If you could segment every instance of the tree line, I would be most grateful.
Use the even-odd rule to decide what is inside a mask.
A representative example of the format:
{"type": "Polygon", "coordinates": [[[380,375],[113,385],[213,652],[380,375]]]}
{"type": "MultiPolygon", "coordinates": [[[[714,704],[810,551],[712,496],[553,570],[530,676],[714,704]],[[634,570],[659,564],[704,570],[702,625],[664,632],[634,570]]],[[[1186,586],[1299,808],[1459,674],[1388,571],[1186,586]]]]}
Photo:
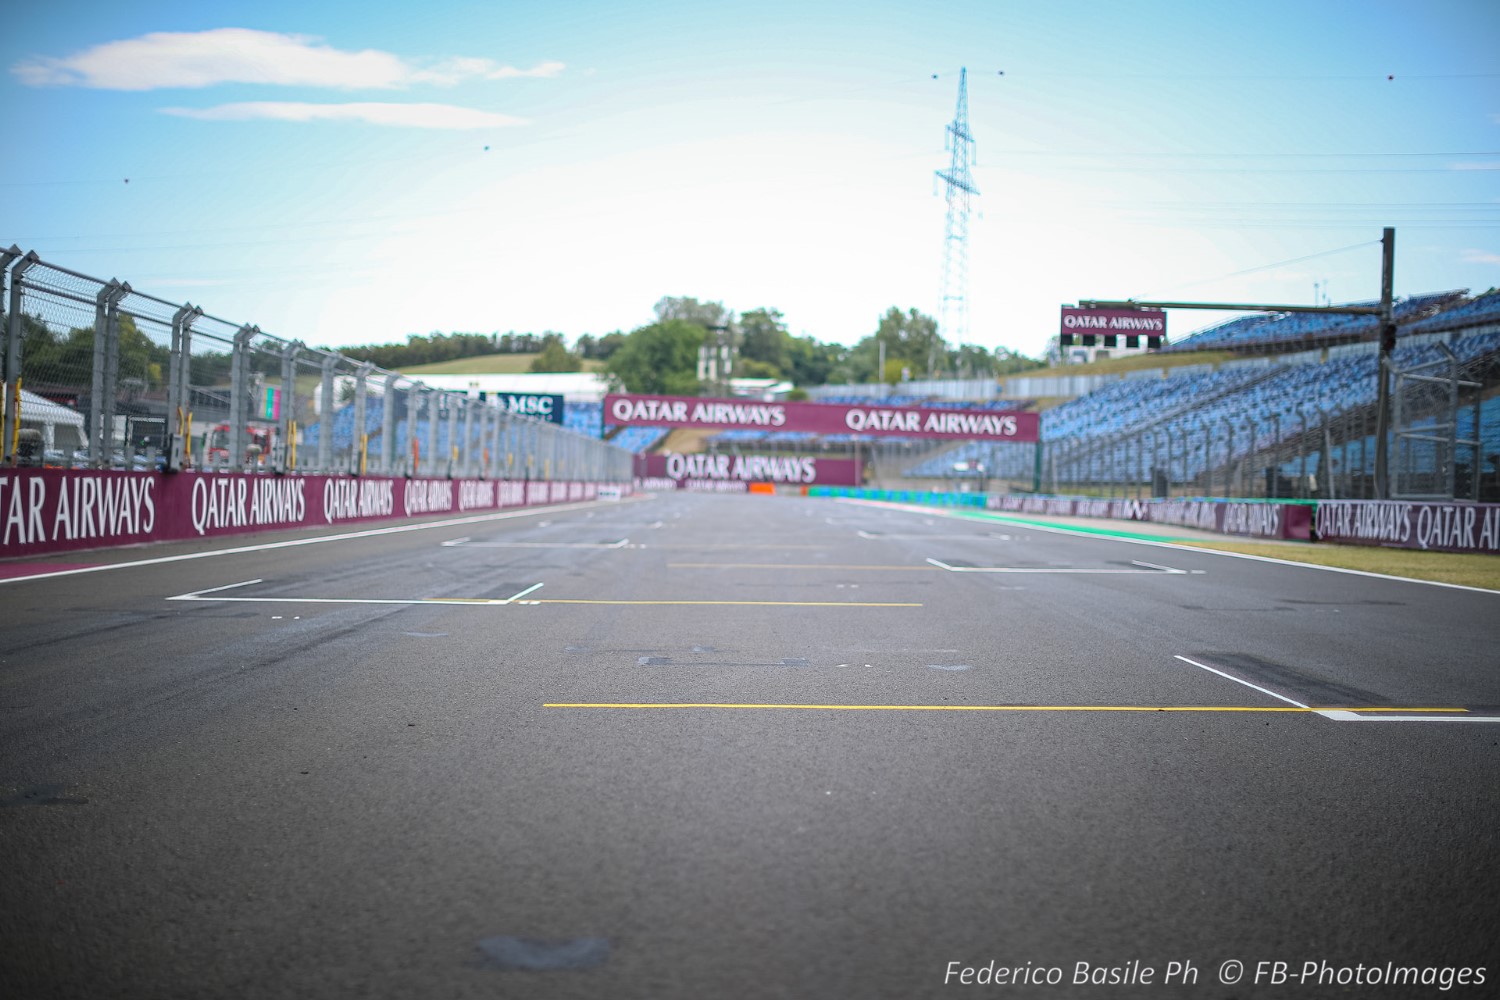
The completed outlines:
{"type": "Polygon", "coordinates": [[[587,334],[580,337],[570,351],[562,334],[550,331],[539,334],[513,332],[484,334],[464,332],[449,333],[409,334],[405,343],[360,345],[335,349],[341,354],[391,370],[395,370],[471,357],[498,354],[547,354],[561,363],[576,365],[572,367],[544,369],[550,371],[574,371],[582,369],[578,359],[606,359],[624,340],[626,335],[621,331],[597,337],[587,334]],[[557,353],[558,349],[571,357],[566,360],[557,353]]]}
{"type": "MultiPolygon", "coordinates": [[[[1043,363],[1001,348],[991,352],[975,345],[949,345],[938,333],[936,320],[915,309],[890,308],[877,322],[875,331],[851,347],[821,342],[811,336],[792,336],[779,309],[760,307],[736,314],[721,303],[669,295],[654,306],[655,321],[627,332],[580,336],[570,348],[561,333],[466,333],[410,335],[405,344],[377,344],[337,349],[344,356],[391,370],[497,353],[534,354],[531,372],[578,372],[587,358],[603,362],[604,372],[629,392],[694,395],[705,390],[698,377],[700,348],[711,342],[732,348],[734,377],[782,379],[802,388],[833,383],[899,382],[939,377],[968,378],[992,377],[1040,367],[1043,363]]],[[[85,327],[55,332],[38,317],[22,316],[23,356],[31,373],[48,373],[41,381],[86,382],[92,363],[93,329],[85,327]]],[[[170,349],[143,334],[128,315],[120,317],[120,374],[140,381],[148,392],[162,386],[170,349]]],[[[200,352],[191,356],[191,380],[197,386],[228,382],[229,354],[200,352]]],[[[271,373],[279,370],[277,358],[256,354],[251,367],[271,373]]]]}
{"type": "Polygon", "coordinates": [[[699,349],[706,344],[727,344],[734,350],[733,376],[784,379],[799,387],[883,381],[895,385],[903,381],[934,378],[985,378],[1043,367],[1044,363],[1001,348],[991,351],[973,344],[951,346],[938,333],[936,320],[915,309],[890,308],[880,319],[874,332],[851,347],[791,335],[779,310],[762,306],[736,315],[719,302],[700,302],[692,297],[665,297],[655,305],[656,322],[631,331],[605,362],[605,369],[626,391],[668,394],[695,394],[703,389],[698,378],[699,349]]]}
{"type": "Polygon", "coordinates": [[[1002,348],[991,351],[973,344],[950,345],[938,333],[936,320],[915,309],[890,308],[879,320],[874,332],[850,348],[791,334],[779,309],[759,307],[737,314],[720,302],[668,295],[654,305],[655,321],[628,332],[580,336],[570,349],[560,333],[452,334],[409,335],[406,343],[340,348],[342,354],[394,369],[494,353],[535,353],[531,371],[562,372],[582,370],[584,358],[602,361],[605,372],[627,391],[670,394],[696,394],[704,389],[698,378],[700,348],[709,342],[732,348],[734,377],[782,379],[801,387],[882,381],[895,385],[910,379],[991,377],[1042,367],[1044,363],[1002,348]]]}

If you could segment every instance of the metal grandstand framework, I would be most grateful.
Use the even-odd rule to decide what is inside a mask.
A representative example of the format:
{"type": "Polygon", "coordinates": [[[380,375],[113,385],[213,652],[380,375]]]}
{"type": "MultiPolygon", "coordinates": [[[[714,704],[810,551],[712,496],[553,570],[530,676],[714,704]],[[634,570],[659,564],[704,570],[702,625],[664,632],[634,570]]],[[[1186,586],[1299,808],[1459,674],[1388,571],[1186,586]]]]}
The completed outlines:
{"type": "Polygon", "coordinates": [[[1112,309],[1179,309],[1254,312],[1295,312],[1352,315],[1372,315],[1378,317],[1380,361],[1378,369],[1375,474],[1377,498],[1389,498],[1389,429],[1391,425],[1390,385],[1392,376],[1390,356],[1395,347],[1396,331],[1393,288],[1395,229],[1385,226],[1381,237],[1382,257],[1381,292],[1378,305],[1309,306],[1289,305],[1205,303],[1147,300],[1103,300],[1081,299],[1079,305],[1085,308],[1112,309]]]}
{"type": "Polygon", "coordinates": [[[1463,362],[1446,344],[1438,344],[1444,358],[1394,372],[1392,428],[1396,455],[1392,464],[1389,494],[1392,499],[1413,500],[1479,499],[1480,479],[1484,461],[1480,411],[1483,382],[1475,365],[1463,362]],[[1472,409],[1471,436],[1464,433],[1461,416],[1464,409],[1472,409]]]}

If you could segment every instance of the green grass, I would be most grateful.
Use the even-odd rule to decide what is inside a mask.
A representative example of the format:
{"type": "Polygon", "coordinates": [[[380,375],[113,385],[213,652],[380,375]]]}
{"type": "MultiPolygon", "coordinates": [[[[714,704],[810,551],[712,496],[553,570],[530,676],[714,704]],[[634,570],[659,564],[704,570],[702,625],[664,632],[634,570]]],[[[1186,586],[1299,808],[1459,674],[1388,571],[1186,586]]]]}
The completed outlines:
{"type": "Polygon", "coordinates": [[[1500,556],[1411,550],[1385,547],[1304,543],[1273,543],[1211,540],[1183,542],[1179,544],[1396,576],[1496,590],[1500,590],[1500,556]]]}
{"type": "MultiPolygon", "coordinates": [[[[529,372],[532,363],[538,355],[533,353],[520,354],[493,354],[468,357],[442,362],[402,368],[400,373],[409,375],[490,374],[512,374],[529,372]]],[[[592,359],[583,359],[583,370],[589,372],[602,370],[603,362],[592,359]]]]}
{"type": "Polygon", "coordinates": [[[975,519],[1037,524],[1081,533],[1165,541],[1185,547],[1202,548],[1386,575],[1500,591],[1500,555],[1436,552],[1386,547],[1288,541],[1253,541],[1227,537],[1223,539],[1189,539],[1173,536],[1171,526],[1144,522],[1119,521],[1117,527],[1066,519],[1028,520],[1025,515],[1000,514],[987,511],[958,511],[958,516],[975,519]]]}

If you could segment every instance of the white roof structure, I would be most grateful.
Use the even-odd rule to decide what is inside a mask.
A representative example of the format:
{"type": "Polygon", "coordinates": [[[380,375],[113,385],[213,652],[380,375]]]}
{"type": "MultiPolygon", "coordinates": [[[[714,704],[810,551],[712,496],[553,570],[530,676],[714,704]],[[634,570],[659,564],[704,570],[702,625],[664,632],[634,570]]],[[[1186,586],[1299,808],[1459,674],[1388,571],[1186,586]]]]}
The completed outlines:
{"type": "Polygon", "coordinates": [[[65,425],[81,428],[85,425],[85,418],[81,413],[61,404],[55,403],[23,388],[21,390],[20,424],[65,425]]]}
{"type": "Polygon", "coordinates": [[[571,373],[456,374],[412,374],[407,377],[434,388],[468,392],[471,396],[480,393],[515,392],[561,394],[570,402],[600,402],[609,389],[606,377],[600,373],[577,372],[571,373]]]}

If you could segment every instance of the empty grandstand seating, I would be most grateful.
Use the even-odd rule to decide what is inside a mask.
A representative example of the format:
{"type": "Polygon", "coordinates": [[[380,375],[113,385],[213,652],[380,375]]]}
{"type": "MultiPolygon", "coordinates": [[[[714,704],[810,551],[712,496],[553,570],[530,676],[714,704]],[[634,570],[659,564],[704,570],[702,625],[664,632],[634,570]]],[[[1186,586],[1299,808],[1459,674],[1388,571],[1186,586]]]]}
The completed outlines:
{"type": "Polygon", "coordinates": [[[564,408],[564,427],[577,433],[597,438],[601,436],[602,428],[603,407],[601,402],[566,402],[564,408]]]}
{"type": "MultiPolygon", "coordinates": [[[[1349,316],[1332,313],[1299,313],[1257,314],[1239,318],[1196,332],[1164,349],[1175,352],[1201,350],[1255,350],[1284,349],[1307,341],[1320,342],[1356,340],[1378,333],[1379,317],[1366,315],[1349,316]]],[[[1399,299],[1393,304],[1393,317],[1399,327],[1422,323],[1443,315],[1464,298],[1465,292],[1460,290],[1425,294],[1399,299]]],[[[1375,307],[1379,302],[1357,302],[1348,306],[1375,307]]],[[[1500,302],[1495,309],[1500,313],[1500,302]]]]}
{"type": "MultiPolygon", "coordinates": [[[[1131,394],[1131,382],[1114,383],[1106,400],[1099,391],[1043,414],[1042,431],[1044,441],[1066,441],[1075,449],[1093,439],[1106,440],[1132,428],[1151,428],[1163,440],[1209,442],[1202,448],[1178,447],[1171,457],[1170,477],[1176,482],[1189,481],[1203,472],[1270,446],[1303,430],[1325,419],[1374,405],[1377,392],[1377,354],[1370,351],[1321,363],[1288,365],[1258,370],[1268,373],[1238,389],[1180,410],[1168,420],[1156,419],[1152,410],[1164,405],[1159,392],[1131,394]],[[1098,412],[1101,402],[1107,402],[1114,419],[1095,426],[1085,415],[1098,412]]],[[[1129,479],[1136,458],[1129,448],[1101,449],[1098,458],[1072,473],[1075,479],[1129,479]]],[[[1500,331],[1455,338],[1450,347],[1463,362],[1500,349],[1500,331]]],[[[1408,369],[1444,358],[1437,343],[1399,346],[1391,358],[1398,369],[1408,369]]],[[[1166,385],[1186,396],[1193,394],[1200,376],[1163,380],[1166,385]]]]}
{"type": "Polygon", "coordinates": [[[1403,332],[1412,334],[1441,332],[1490,324],[1500,324],[1500,289],[1493,289],[1464,303],[1413,323],[1403,332]]]}
{"type": "Polygon", "coordinates": [[[621,430],[610,442],[618,447],[638,454],[644,452],[666,437],[669,431],[665,428],[651,427],[628,427],[621,430]]]}
{"type": "MultiPolygon", "coordinates": [[[[359,432],[355,422],[355,408],[352,403],[335,410],[332,424],[332,446],[337,451],[348,450],[356,445],[359,432]]],[[[384,411],[384,399],[373,395],[366,400],[364,433],[373,436],[380,433],[384,411]]],[[[302,439],[302,448],[314,448],[319,445],[324,420],[305,426],[302,439]]]]}

